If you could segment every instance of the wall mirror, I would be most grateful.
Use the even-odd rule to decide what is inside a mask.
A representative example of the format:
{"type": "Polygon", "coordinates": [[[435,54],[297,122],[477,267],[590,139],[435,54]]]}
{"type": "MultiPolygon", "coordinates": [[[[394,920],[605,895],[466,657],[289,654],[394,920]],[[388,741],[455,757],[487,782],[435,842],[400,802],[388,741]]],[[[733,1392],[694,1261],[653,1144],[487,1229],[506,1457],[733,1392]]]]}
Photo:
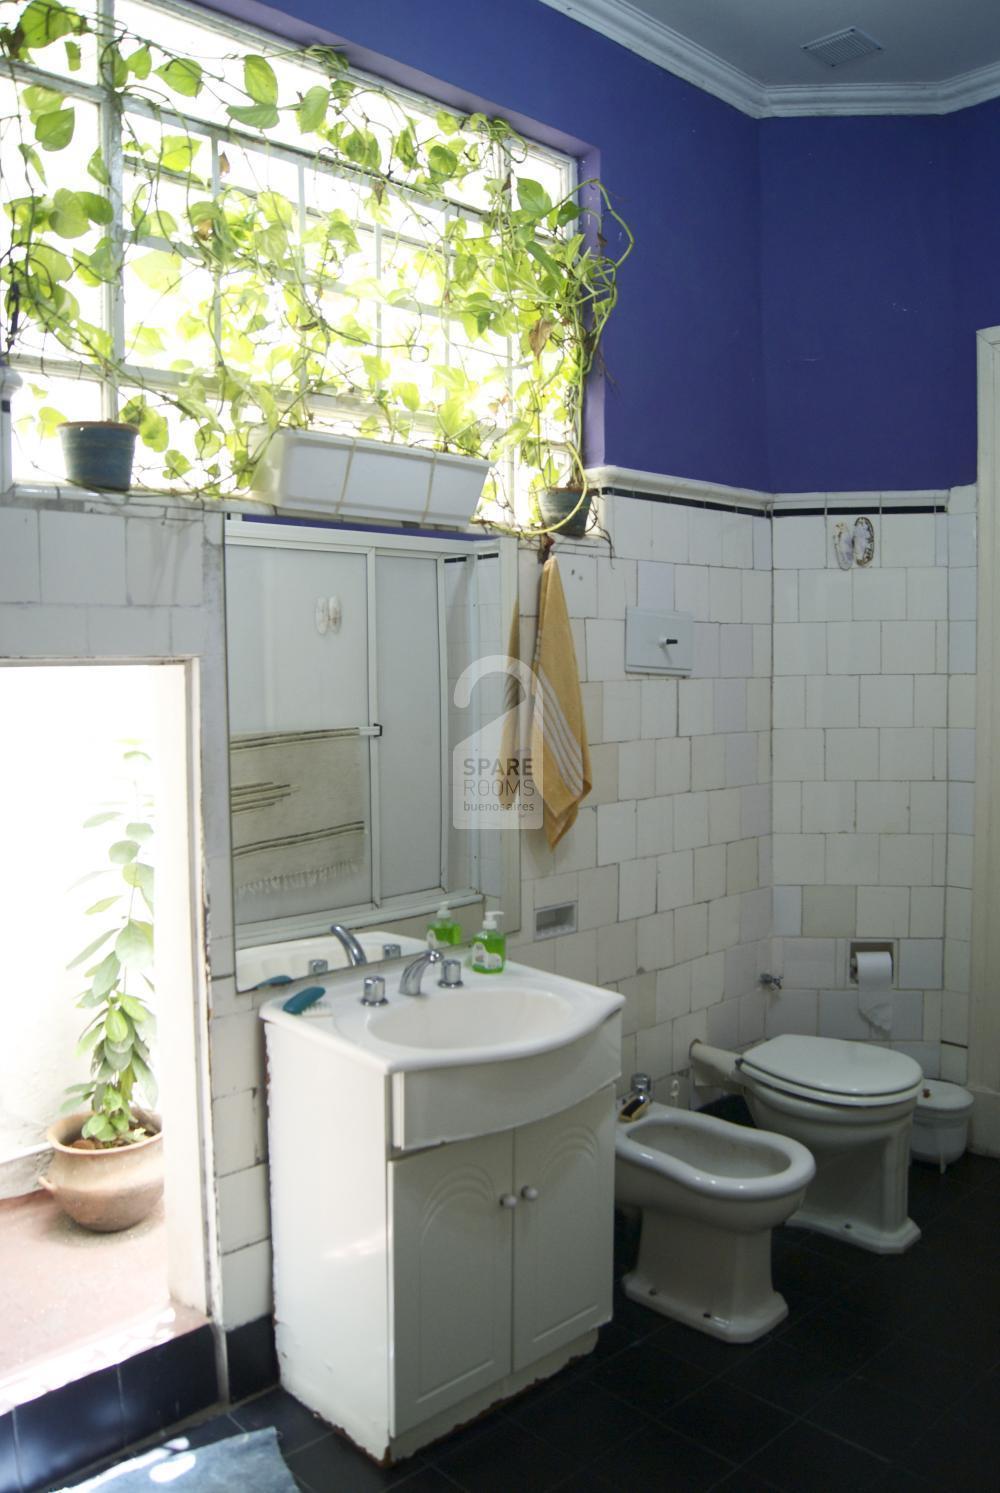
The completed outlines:
{"type": "Polygon", "coordinates": [[[454,827],[453,750],[503,710],[503,674],[486,673],[465,705],[456,704],[455,684],[467,667],[488,656],[505,654],[516,597],[516,544],[508,539],[374,531],[234,514],[226,520],[225,558],[231,819],[238,989],[303,977],[358,961],[355,938],[368,964],[409,954],[426,945],[426,928],[445,898],[470,937],[478,926],[484,899],[504,910],[506,929],[517,927],[520,897],[517,828],[454,827]]]}

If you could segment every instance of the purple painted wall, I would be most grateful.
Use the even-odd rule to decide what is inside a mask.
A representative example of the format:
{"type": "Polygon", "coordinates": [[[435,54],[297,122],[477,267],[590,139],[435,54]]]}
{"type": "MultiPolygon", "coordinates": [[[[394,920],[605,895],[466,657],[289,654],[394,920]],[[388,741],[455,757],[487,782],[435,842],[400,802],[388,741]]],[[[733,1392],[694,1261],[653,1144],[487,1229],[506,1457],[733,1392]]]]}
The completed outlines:
{"type": "Polygon", "coordinates": [[[347,51],[359,64],[386,73],[364,50],[406,65],[399,78],[456,104],[486,105],[509,118],[540,122],[553,143],[565,137],[595,148],[599,173],[635,234],[637,246],[622,276],[619,304],[603,343],[607,370],[603,440],[591,440],[588,460],[750,486],[767,486],[766,437],[760,358],[757,129],[755,122],[534,0],[468,0],[460,8],[428,0],[284,0],[272,11],[249,0],[214,0],[214,8],[305,38],[331,34],[348,42],[347,51]]]}
{"type": "Polygon", "coordinates": [[[777,118],[760,122],[763,349],[769,432],[770,474],[775,491],[935,488],[963,480],[956,371],[963,356],[974,363],[974,339],[959,337],[954,288],[946,121],[940,118],[777,118]]]}
{"type": "Polygon", "coordinates": [[[620,302],[605,339],[604,420],[595,419],[588,460],[778,491],[891,490],[949,486],[975,478],[975,330],[1000,323],[1000,101],[945,117],[749,119],[534,0],[467,0],[460,13],[438,0],[281,0],[273,10],[249,0],[213,0],[214,6],[302,39],[342,38],[355,61],[461,106],[486,106],[595,164],[636,235],[637,247],[623,274],[620,302]]]}

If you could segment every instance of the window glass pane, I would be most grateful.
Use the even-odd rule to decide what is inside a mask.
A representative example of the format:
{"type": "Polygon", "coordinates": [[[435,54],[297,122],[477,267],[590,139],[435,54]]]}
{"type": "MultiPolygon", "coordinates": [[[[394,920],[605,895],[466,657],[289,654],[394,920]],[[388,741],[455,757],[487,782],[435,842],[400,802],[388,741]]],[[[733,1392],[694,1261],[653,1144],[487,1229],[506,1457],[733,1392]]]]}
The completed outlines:
{"type": "Polygon", "coordinates": [[[23,385],[17,394],[14,409],[12,452],[13,473],[15,480],[27,483],[58,484],[65,482],[65,472],[58,426],[63,420],[99,420],[103,417],[101,387],[97,382],[78,378],[25,372],[23,385]]]}

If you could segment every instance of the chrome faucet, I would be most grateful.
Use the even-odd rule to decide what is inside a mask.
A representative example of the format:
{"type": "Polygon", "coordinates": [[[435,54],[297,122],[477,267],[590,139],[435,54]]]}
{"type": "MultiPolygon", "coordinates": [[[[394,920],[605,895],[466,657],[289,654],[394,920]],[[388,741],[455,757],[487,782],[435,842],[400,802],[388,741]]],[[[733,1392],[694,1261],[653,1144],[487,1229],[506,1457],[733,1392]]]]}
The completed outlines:
{"type": "Polygon", "coordinates": [[[441,961],[443,957],[441,950],[436,948],[428,948],[404,968],[400,981],[399,991],[400,995],[417,996],[422,995],[421,984],[421,978],[428,966],[435,964],[441,961]]]}
{"type": "Polygon", "coordinates": [[[350,930],[339,924],[335,924],[330,926],[330,933],[337,938],[346,953],[349,965],[354,967],[368,963],[365,952],[357,938],[350,930]]]}

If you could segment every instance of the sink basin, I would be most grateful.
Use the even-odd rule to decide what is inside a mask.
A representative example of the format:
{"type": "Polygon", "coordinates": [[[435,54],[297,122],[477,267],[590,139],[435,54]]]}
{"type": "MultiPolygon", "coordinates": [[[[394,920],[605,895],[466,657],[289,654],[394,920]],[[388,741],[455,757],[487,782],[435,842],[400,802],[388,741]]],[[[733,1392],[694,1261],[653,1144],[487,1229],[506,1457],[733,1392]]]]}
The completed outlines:
{"type": "Polygon", "coordinates": [[[510,1044],[513,1039],[529,1042],[559,1037],[572,1022],[573,1008],[567,1000],[546,990],[526,988],[495,990],[483,987],[442,992],[429,997],[406,998],[406,1002],[375,1013],[368,1020],[368,1032],[379,1041],[425,1050],[492,1049],[510,1044]]]}
{"type": "Polygon", "coordinates": [[[269,1060],[294,1063],[306,1088],[315,1083],[356,1085],[383,1084],[390,1145],[398,1153],[522,1125],[558,1112],[613,1082],[620,1072],[622,995],[564,977],[510,962],[501,974],[487,975],[464,969],[462,988],[440,988],[433,968],[425,971],[421,996],[400,995],[398,973],[386,972],[386,1005],[369,1006],[361,1004],[363,969],[337,971],[310,981],[323,987],[324,995],[299,1015],[282,1009],[289,990],[262,1005],[259,1016],[267,1023],[269,1060]]]}

